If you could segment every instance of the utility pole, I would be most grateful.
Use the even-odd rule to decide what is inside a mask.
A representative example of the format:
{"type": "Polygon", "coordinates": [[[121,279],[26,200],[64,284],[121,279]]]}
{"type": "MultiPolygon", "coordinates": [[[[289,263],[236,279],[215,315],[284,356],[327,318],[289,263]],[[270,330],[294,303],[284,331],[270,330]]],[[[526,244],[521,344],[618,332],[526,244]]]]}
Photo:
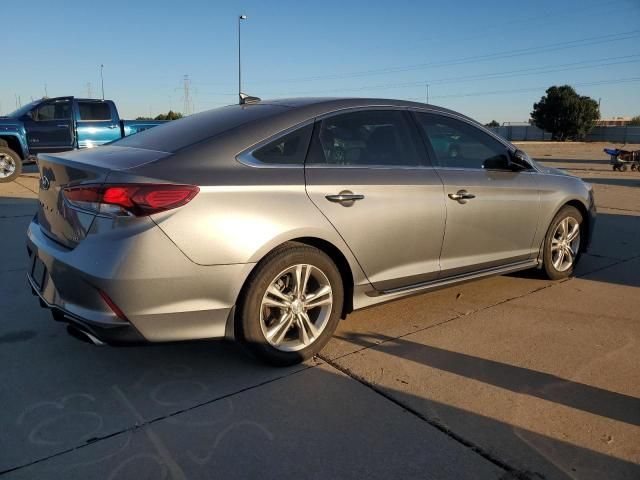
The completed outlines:
{"type": "Polygon", "coordinates": [[[242,103],[242,99],[241,94],[242,94],[241,79],[241,21],[247,19],[246,15],[243,14],[238,16],[238,87],[239,103],[242,103]]]}
{"type": "Polygon", "coordinates": [[[184,75],[183,82],[183,91],[184,105],[183,112],[185,116],[191,115],[192,109],[191,107],[192,103],[190,93],[190,82],[189,75],[184,75]]]}
{"type": "Polygon", "coordinates": [[[104,66],[102,63],[100,66],[101,88],[102,94],[102,100],[106,99],[105,98],[104,93],[104,89],[103,70],[104,66]]]}

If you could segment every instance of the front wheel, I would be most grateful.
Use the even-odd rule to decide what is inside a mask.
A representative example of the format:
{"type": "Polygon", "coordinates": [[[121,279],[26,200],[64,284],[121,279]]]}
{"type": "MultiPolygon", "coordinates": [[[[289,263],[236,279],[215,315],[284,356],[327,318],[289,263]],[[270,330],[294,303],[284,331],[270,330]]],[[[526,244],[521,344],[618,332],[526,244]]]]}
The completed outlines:
{"type": "Polygon", "coordinates": [[[341,316],[344,295],[341,275],[332,260],[323,251],[304,244],[290,243],[271,253],[258,264],[243,291],[236,317],[236,332],[241,342],[251,353],[268,362],[280,366],[290,365],[306,360],[319,352],[331,338],[341,316]]]}
{"type": "Polygon", "coordinates": [[[555,280],[566,278],[571,275],[579,259],[580,251],[581,234],[583,219],[582,214],[574,207],[567,205],[560,210],[551,223],[544,242],[543,259],[543,268],[548,278],[555,280]]]}
{"type": "Polygon", "coordinates": [[[18,154],[9,148],[0,145],[0,183],[10,182],[16,179],[20,174],[22,170],[22,161],[18,154]]]}

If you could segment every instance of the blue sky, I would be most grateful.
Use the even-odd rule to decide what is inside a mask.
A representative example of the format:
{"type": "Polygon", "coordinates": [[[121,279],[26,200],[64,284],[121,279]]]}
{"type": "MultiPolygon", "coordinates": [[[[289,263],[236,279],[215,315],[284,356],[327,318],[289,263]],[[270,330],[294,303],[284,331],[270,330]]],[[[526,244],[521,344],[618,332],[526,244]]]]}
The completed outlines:
{"type": "Polygon", "coordinates": [[[426,100],[426,83],[430,83],[430,103],[458,110],[482,121],[524,121],[548,85],[570,83],[582,94],[602,99],[602,116],[640,115],[640,0],[524,0],[392,1],[215,1],[113,0],[97,2],[68,0],[33,0],[3,4],[3,27],[4,51],[12,54],[0,81],[0,113],[14,110],[18,94],[23,104],[44,94],[45,83],[49,96],[86,96],[89,81],[95,97],[99,91],[99,64],[104,63],[105,95],[116,102],[125,118],[183,109],[182,76],[189,74],[195,112],[235,102],[237,87],[237,15],[242,12],[249,16],[243,24],[243,90],[263,98],[298,96],[359,96],[426,100]]]}

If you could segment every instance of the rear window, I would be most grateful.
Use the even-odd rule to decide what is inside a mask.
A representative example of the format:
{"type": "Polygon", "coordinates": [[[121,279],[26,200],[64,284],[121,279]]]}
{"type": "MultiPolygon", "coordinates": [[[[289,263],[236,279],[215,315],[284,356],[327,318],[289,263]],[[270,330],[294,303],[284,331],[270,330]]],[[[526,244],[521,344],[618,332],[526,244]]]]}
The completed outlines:
{"type": "Polygon", "coordinates": [[[87,121],[98,121],[111,120],[111,110],[109,104],[105,102],[78,102],[80,116],[80,120],[87,121]]]}
{"type": "Polygon", "coordinates": [[[203,112],[163,124],[117,141],[112,144],[119,146],[146,149],[173,153],[183,148],[208,139],[228,130],[253,121],[271,116],[288,109],[287,107],[265,104],[255,104],[253,105],[233,105],[203,112]]]}

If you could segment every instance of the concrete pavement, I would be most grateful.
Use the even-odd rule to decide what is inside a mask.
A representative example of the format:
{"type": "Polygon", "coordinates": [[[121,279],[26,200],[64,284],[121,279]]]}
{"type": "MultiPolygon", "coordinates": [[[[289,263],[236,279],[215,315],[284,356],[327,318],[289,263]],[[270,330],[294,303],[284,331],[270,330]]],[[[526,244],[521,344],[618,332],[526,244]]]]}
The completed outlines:
{"type": "Polygon", "coordinates": [[[354,313],[340,325],[335,337],[316,360],[288,369],[271,369],[245,357],[235,345],[220,341],[134,347],[95,347],[70,337],[28,291],[23,233],[35,208],[36,174],[28,173],[12,184],[0,185],[0,224],[5,252],[0,261],[0,478],[129,478],[296,477],[309,478],[521,478],[640,479],[640,173],[612,173],[599,146],[537,144],[523,147],[536,157],[594,182],[599,215],[593,247],[583,258],[576,278],[552,283],[531,272],[492,278],[406,299],[354,313]]]}

